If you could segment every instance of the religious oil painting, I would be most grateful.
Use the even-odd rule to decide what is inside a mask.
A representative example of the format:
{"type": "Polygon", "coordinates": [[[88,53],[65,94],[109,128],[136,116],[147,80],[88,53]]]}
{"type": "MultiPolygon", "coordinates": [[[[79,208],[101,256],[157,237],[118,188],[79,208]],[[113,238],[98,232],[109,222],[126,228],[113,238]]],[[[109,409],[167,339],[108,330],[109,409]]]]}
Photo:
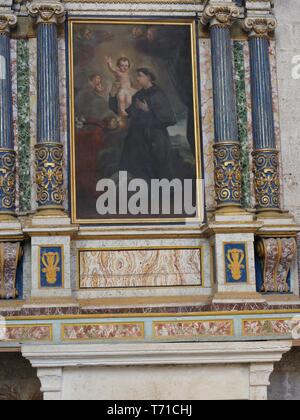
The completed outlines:
{"type": "Polygon", "coordinates": [[[71,151],[72,175],[72,220],[83,224],[176,222],[183,223],[203,220],[202,179],[199,118],[196,25],[195,20],[104,20],[94,19],[84,20],[73,18],[69,24],[69,44],[71,151]]]}

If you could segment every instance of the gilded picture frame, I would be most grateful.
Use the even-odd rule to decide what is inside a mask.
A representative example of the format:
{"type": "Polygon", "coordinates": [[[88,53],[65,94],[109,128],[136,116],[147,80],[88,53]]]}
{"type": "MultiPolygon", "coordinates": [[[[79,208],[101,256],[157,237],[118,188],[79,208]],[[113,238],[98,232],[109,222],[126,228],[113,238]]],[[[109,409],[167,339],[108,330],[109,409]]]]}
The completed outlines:
{"type": "MultiPolygon", "coordinates": [[[[72,222],[80,224],[104,224],[201,223],[204,218],[204,196],[203,187],[199,97],[197,27],[195,19],[190,18],[178,19],[120,19],[76,18],[70,17],[68,24],[69,55],[70,152],[71,160],[71,206],[72,222]],[[107,178],[114,178],[109,171],[119,152],[117,148],[121,150],[120,162],[126,161],[125,165],[119,164],[119,175],[126,172],[128,165],[130,177],[143,179],[144,175],[136,175],[146,167],[155,168],[158,179],[182,179],[182,186],[191,173],[195,214],[185,214],[185,204],[182,214],[175,213],[173,204],[169,215],[151,214],[144,215],[120,214],[105,216],[98,214],[97,195],[98,182],[105,178],[102,174],[109,173],[107,178]],[[153,148],[160,151],[156,154],[158,160],[148,158],[147,154],[139,151],[137,145],[145,143],[145,131],[133,133],[133,117],[124,116],[133,105],[136,96],[146,89],[136,85],[139,76],[145,79],[147,76],[160,93],[153,102],[161,104],[162,118],[166,118],[168,104],[175,108],[173,125],[158,132],[156,126],[150,139],[153,148]],[[185,63],[184,80],[180,83],[179,76],[184,73],[174,71],[172,56],[163,57],[170,49],[168,43],[181,34],[186,37],[186,54],[178,54],[184,58],[177,58],[178,68],[182,70],[185,63]],[[167,135],[170,140],[170,151],[165,152],[166,141],[160,153],[161,141],[167,135]],[[163,171],[170,161],[174,175],[169,177],[164,175],[163,171]],[[132,161],[134,166],[140,161],[138,170],[132,169],[132,161]],[[165,104],[162,94],[167,90],[165,104]],[[158,46],[149,45],[156,40],[158,46]],[[108,114],[114,109],[116,116],[108,114]],[[163,88],[157,87],[156,79],[163,88]],[[121,73],[122,66],[128,69],[121,73]],[[111,115],[105,119],[102,115],[111,115]],[[138,70],[146,72],[146,76],[138,70]],[[137,74],[137,80],[132,81],[137,74]],[[114,150],[112,144],[117,144],[114,150]],[[174,158],[176,152],[179,157],[174,158]],[[129,75],[126,79],[126,71],[129,75]]],[[[135,100],[140,107],[138,112],[153,112],[148,100],[135,100]]],[[[120,176],[117,183],[120,192],[120,176]]],[[[158,113],[159,105],[153,114],[158,113]]],[[[117,174],[117,163],[114,170],[117,174]]],[[[184,190],[181,197],[185,197],[184,190]]]]}

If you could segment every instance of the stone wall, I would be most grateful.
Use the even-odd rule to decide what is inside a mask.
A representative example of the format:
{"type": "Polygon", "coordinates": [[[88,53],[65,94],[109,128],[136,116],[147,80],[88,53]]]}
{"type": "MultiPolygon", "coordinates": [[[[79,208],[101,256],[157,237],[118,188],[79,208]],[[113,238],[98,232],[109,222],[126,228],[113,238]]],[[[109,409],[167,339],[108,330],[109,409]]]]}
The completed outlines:
{"type": "Polygon", "coordinates": [[[271,376],[271,384],[268,391],[268,400],[300,400],[300,348],[298,347],[291,350],[291,351],[284,355],[282,361],[277,363],[276,362],[274,371],[271,376]]]}
{"type": "Polygon", "coordinates": [[[29,362],[18,353],[0,353],[0,400],[37,400],[41,399],[40,389],[41,385],[36,373],[36,369],[32,368],[29,362]]]}
{"type": "Polygon", "coordinates": [[[292,211],[300,222],[300,197],[299,193],[300,183],[300,167],[299,163],[300,147],[300,127],[299,123],[300,107],[300,46],[299,42],[300,36],[300,2],[296,0],[275,0],[275,13],[278,20],[278,28],[276,32],[277,48],[277,60],[278,84],[280,107],[280,117],[282,141],[282,150],[283,172],[284,181],[283,185],[284,193],[284,207],[292,211]]]}
{"type": "MultiPolygon", "coordinates": [[[[283,200],[284,208],[290,210],[295,216],[298,223],[300,220],[300,197],[299,193],[300,181],[300,168],[299,164],[300,146],[300,126],[298,122],[300,113],[300,46],[299,42],[300,36],[300,2],[296,0],[275,0],[275,13],[278,20],[278,29],[276,30],[277,52],[278,89],[279,97],[281,134],[282,138],[281,142],[283,173],[283,200]]],[[[300,240],[298,239],[299,273],[300,271],[300,240]]]]}

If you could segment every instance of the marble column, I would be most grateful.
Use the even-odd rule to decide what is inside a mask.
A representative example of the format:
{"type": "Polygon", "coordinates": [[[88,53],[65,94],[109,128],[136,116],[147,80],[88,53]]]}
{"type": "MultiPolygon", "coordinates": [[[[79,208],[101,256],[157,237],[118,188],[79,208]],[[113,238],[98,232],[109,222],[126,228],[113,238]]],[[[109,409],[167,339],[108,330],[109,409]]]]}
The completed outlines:
{"type": "Polygon", "coordinates": [[[17,19],[15,15],[8,11],[2,12],[0,8],[0,219],[4,220],[13,218],[15,214],[15,183],[16,155],[14,149],[13,122],[12,95],[11,70],[10,39],[10,29],[17,24],[17,19]]]}
{"type": "Polygon", "coordinates": [[[64,151],[60,139],[59,85],[58,50],[58,24],[63,23],[65,18],[65,12],[64,7],[58,0],[51,1],[42,0],[38,1],[33,1],[28,7],[29,13],[37,22],[37,134],[36,157],[36,173],[37,195],[38,211],[49,214],[61,214],[64,209],[64,192],[63,161],[64,151]]]}
{"type": "Polygon", "coordinates": [[[251,82],[253,125],[254,151],[253,155],[254,171],[254,182],[256,198],[256,206],[258,213],[263,213],[268,214],[281,211],[280,198],[279,153],[276,147],[273,106],[271,71],[269,49],[269,34],[276,29],[276,18],[270,15],[267,17],[247,17],[244,22],[244,29],[249,32],[250,61],[251,69],[251,82]]]}
{"type": "Polygon", "coordinates": [[[235,211],[241,207],[242,185],[241,154],[241,147],[238,138],[237,112],[236,107],[233,68],[233,55],[230,28],[235,19],[239,17],[239,9],[236,5],[229,1],[221,4],[212,2],[205,9],[202,19],[204,25],[209,24],[210,30],[212,57],[213,94],[214,102],[215,144],[214,146],[215,166],[215,187],[217,206],[221,211],[235,211]]]}

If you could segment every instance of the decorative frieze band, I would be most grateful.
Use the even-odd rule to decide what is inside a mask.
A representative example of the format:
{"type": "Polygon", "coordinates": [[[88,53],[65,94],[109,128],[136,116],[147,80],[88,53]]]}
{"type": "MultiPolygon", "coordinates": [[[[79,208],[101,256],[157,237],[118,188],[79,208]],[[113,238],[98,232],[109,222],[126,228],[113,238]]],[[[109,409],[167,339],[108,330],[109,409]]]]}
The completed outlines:
{"type": "Polygon", "coordinates": [[[58,1],[34,1],[28,5],[28,9],[29,13],[32,17],[37,19],[38,24],[42,23],[58,24],[63,23],[65,19],[65,9],[63,5],[58,1]]]}

